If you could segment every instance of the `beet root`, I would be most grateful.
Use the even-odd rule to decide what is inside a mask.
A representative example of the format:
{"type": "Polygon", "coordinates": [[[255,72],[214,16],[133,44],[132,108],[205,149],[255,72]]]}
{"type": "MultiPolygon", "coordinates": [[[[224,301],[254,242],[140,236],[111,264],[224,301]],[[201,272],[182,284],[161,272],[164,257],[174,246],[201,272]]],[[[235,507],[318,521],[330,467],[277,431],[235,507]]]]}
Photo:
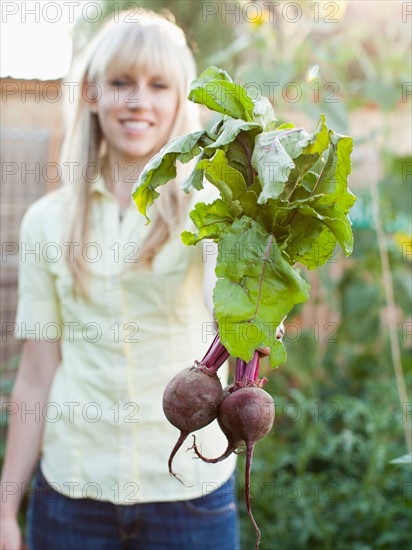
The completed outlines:
{"type": "Polygon", "coordinates": [[[250,477],[253,453],[255,443],[269,433],[273,425],[275,414],[274,402],[271,396],[261,388],[257,387],[245,387],[231,394],[222,404],[219,417],[222,425],[231,430],[232,437],[240,438],[244,440],[246,444],[245,492],[246,507],[249,515],[255,528],[257,536],[256,548],[258,548],[260,541],[260,531],[255,521],[251,510],[250,501],[250,477]]]}
{"type": "Polygon", "coordinates": [[[256,548],[258,548],[260,541],[260,531],[255,521],[251,511],[250,500],[250,477],[253,453],[255,443],[269,433],[273,425],[275,414],[275,409],[272,397],[265,391],[259,387],[253,386],[239,389],[230,394],[222,403],[219,412],[219,418],[221,426],[226,428],[231,434],[232,439],[243,440],[246,444],[245,492],[245,497],[247,510],[255,528],[257,536],[256,548]]]}
{"type": "Polygon", "coordinates": [[[208,425],[217,417],[218,409],[223,397],[223,392],[221,384],[217,375],[201,365],[184,369],[173,378],[166,387],[163,396],[163,408],[165,416],[171,424],[180,430],[180,435],[170,455],[168,463],[169,473],[180,480],[172,469],[173,458],[189,434],[208,425]]]}
{"type": "Polygon", "coordinates": [[[201,454],[194,443],[193,448],[198,456],[206,462],[215,463],[224,459],[237,449],[239,445],[246,444],[245,494],[246,505],[248,513],[256,530],[257,538],[256,549],[260,542],[260,531],[251,512],[250,499],[250,477],[252,460],[255,443],[269,433],[273,425],[275,414],[274,402],[271,396],[257,385],[236,389],[231,393],[226,392],[226,396],[219,408],[218,421],[221,428],[228,440],[228,445],[223,454],[216,458],[208,459],[201,454]]]}
{"type": "Polygon", "coordinates": [[[275,415],[273,399],[267,392],[260,388],[255,386],[239,388],[224,399],[219,409],[219,423],[225,433],[229,433],[232,439],[255,443],[269,433],[273,425],[275,415]]]}

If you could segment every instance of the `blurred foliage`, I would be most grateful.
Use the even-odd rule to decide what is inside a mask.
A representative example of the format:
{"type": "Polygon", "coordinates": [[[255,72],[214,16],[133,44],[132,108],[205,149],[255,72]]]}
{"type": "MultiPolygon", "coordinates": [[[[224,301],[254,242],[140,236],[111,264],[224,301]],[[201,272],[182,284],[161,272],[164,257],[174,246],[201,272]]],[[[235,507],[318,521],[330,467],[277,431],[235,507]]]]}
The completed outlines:
{"type": "Polygon", "coordinates": [[[393,109],[402,100],[403,84],[411,81],[410,51],[412,38],[407,20],[402,22],[402,7],[400,2],[380,2],[378,11],[375,3],[339,1],[329,2],[271,2],[242,0],[238,3],[242,22],[236,26],[236,39],[224,50],[217,51],[210,61],[230,70],[227,65],[235,59],[236,77],[243,82],[255,83],[257,89],[273,101],[277,111],[283,111],[285,107],[303,109],[314,121],[323,112],[333,128],[343,133],[347,132],[347,116],[349,111],[364,105],[376,106],[385,110],[393,109]]]}

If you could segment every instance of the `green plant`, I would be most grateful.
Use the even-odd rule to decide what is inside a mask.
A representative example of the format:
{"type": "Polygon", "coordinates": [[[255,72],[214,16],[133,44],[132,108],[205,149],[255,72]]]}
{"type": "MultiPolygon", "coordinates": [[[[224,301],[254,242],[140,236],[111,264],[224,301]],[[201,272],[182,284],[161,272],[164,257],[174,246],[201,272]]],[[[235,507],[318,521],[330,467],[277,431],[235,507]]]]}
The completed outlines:
{"type": "Polygon", "coordinates": [[[189,99],[225,116],[209,131],[199,131],[176,138],[167,144],[145,165],[133,192],[133,197],[140,212],[149,220],[147,210],[160,194],[156,189],[177,176],[176,162],[186,163],[196,157],[196,164],[181,188],[186,192],[203,189],[204,177],[217,189],[221,195],[211,203],[198,202],[189,214],[198,232],[183,231],[182,240],[187,245],[193,245],[204,239],[211,239],[218,244],[216,272],[218,279],[213,293],[214,311],[222,343],[233,356],[250,361],[256,348],[270,346],[270,363],[274,367],[286,361],[286,353],[281,341],[274,338],[274,330],[295,305],[306,301],[309,296],[309,286],[295,265],[298,261],[312,270],[324,264],[330,257],[336,244],[340,244],[346,256],[352,253],[353,237],[348,214],[356,199],[347,186],[347,178],[351,171],[352,139],[336,133],[327,127],[325,117],[321,116],[315,131],[310,134],[290,123],[277,126],[272,106],[266,98],[252,100],[247,90],[232,80],[228,73],[217,67],[209,67],[190,86],[189,99]]]}

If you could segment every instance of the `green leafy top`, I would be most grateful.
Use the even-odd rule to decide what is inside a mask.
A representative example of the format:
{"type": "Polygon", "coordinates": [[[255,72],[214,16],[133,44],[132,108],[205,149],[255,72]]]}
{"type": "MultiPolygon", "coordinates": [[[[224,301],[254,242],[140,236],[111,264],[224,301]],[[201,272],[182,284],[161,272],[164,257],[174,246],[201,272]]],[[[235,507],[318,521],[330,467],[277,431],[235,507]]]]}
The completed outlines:
{"type": "Polygon", "coordinates": [[[252,99],[245,88],[234,82],[226,72],[216,67],[209,67],[191,84],[189,99],[225,115],[210,131],[198,131],[172,140],[145,166],[133,192],[133,197],[140,212],[147,217],[147,210],[159,194],[156,189],[176,176],[176,161],[187,162],[197,157],[196,166],[181,187],[186,192],[203,189],[204,177],[219,190],[220,197],[209,204],[198,202],[190,214],[198,232],[182,232],[182,240],[187,245],[193,245],[204,239],[213,239],[219,244],[216,272],[218,278],[213,295],[216,319],[222,342],[231,354],[249,361],[257,347],[271,347],[270,362],[274,367],[286,360],[284,345],[275,338],[276,328],[295,305],[309,299],[309,287],[294,264],[299,262],[312,269],[326,263],[338,243],[347,256],[352,252],[353,238],[348,214],[355,200],[346,183],[351,170],[350,155],[353,147],[351,138],[336,133],[329,129],[322,114],[314,132],[310,133],[289,123],[277,127],[273,107],[266,98],[252,99]]]}

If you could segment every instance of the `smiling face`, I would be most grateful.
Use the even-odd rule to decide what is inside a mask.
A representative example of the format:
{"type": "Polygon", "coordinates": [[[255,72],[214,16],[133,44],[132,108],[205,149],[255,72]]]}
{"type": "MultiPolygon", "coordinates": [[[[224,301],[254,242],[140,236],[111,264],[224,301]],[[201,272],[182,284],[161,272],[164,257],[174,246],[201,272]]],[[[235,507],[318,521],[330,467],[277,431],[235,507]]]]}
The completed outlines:
{"type": "Polygon", "coordinates": [[[131,162],[139,164],[140,169],[151,159],[168,140],[174,123],[178,107],[178,91],[166,77],[152,73],[147,69],[141,69],[138,74],[112,72],[98,85],[99,96],[95,103],[91,103],[91,110],[97,115],[102,132],[107,144],[108,159],[110,164],[117,162],[122,163],[131,162]]]}

